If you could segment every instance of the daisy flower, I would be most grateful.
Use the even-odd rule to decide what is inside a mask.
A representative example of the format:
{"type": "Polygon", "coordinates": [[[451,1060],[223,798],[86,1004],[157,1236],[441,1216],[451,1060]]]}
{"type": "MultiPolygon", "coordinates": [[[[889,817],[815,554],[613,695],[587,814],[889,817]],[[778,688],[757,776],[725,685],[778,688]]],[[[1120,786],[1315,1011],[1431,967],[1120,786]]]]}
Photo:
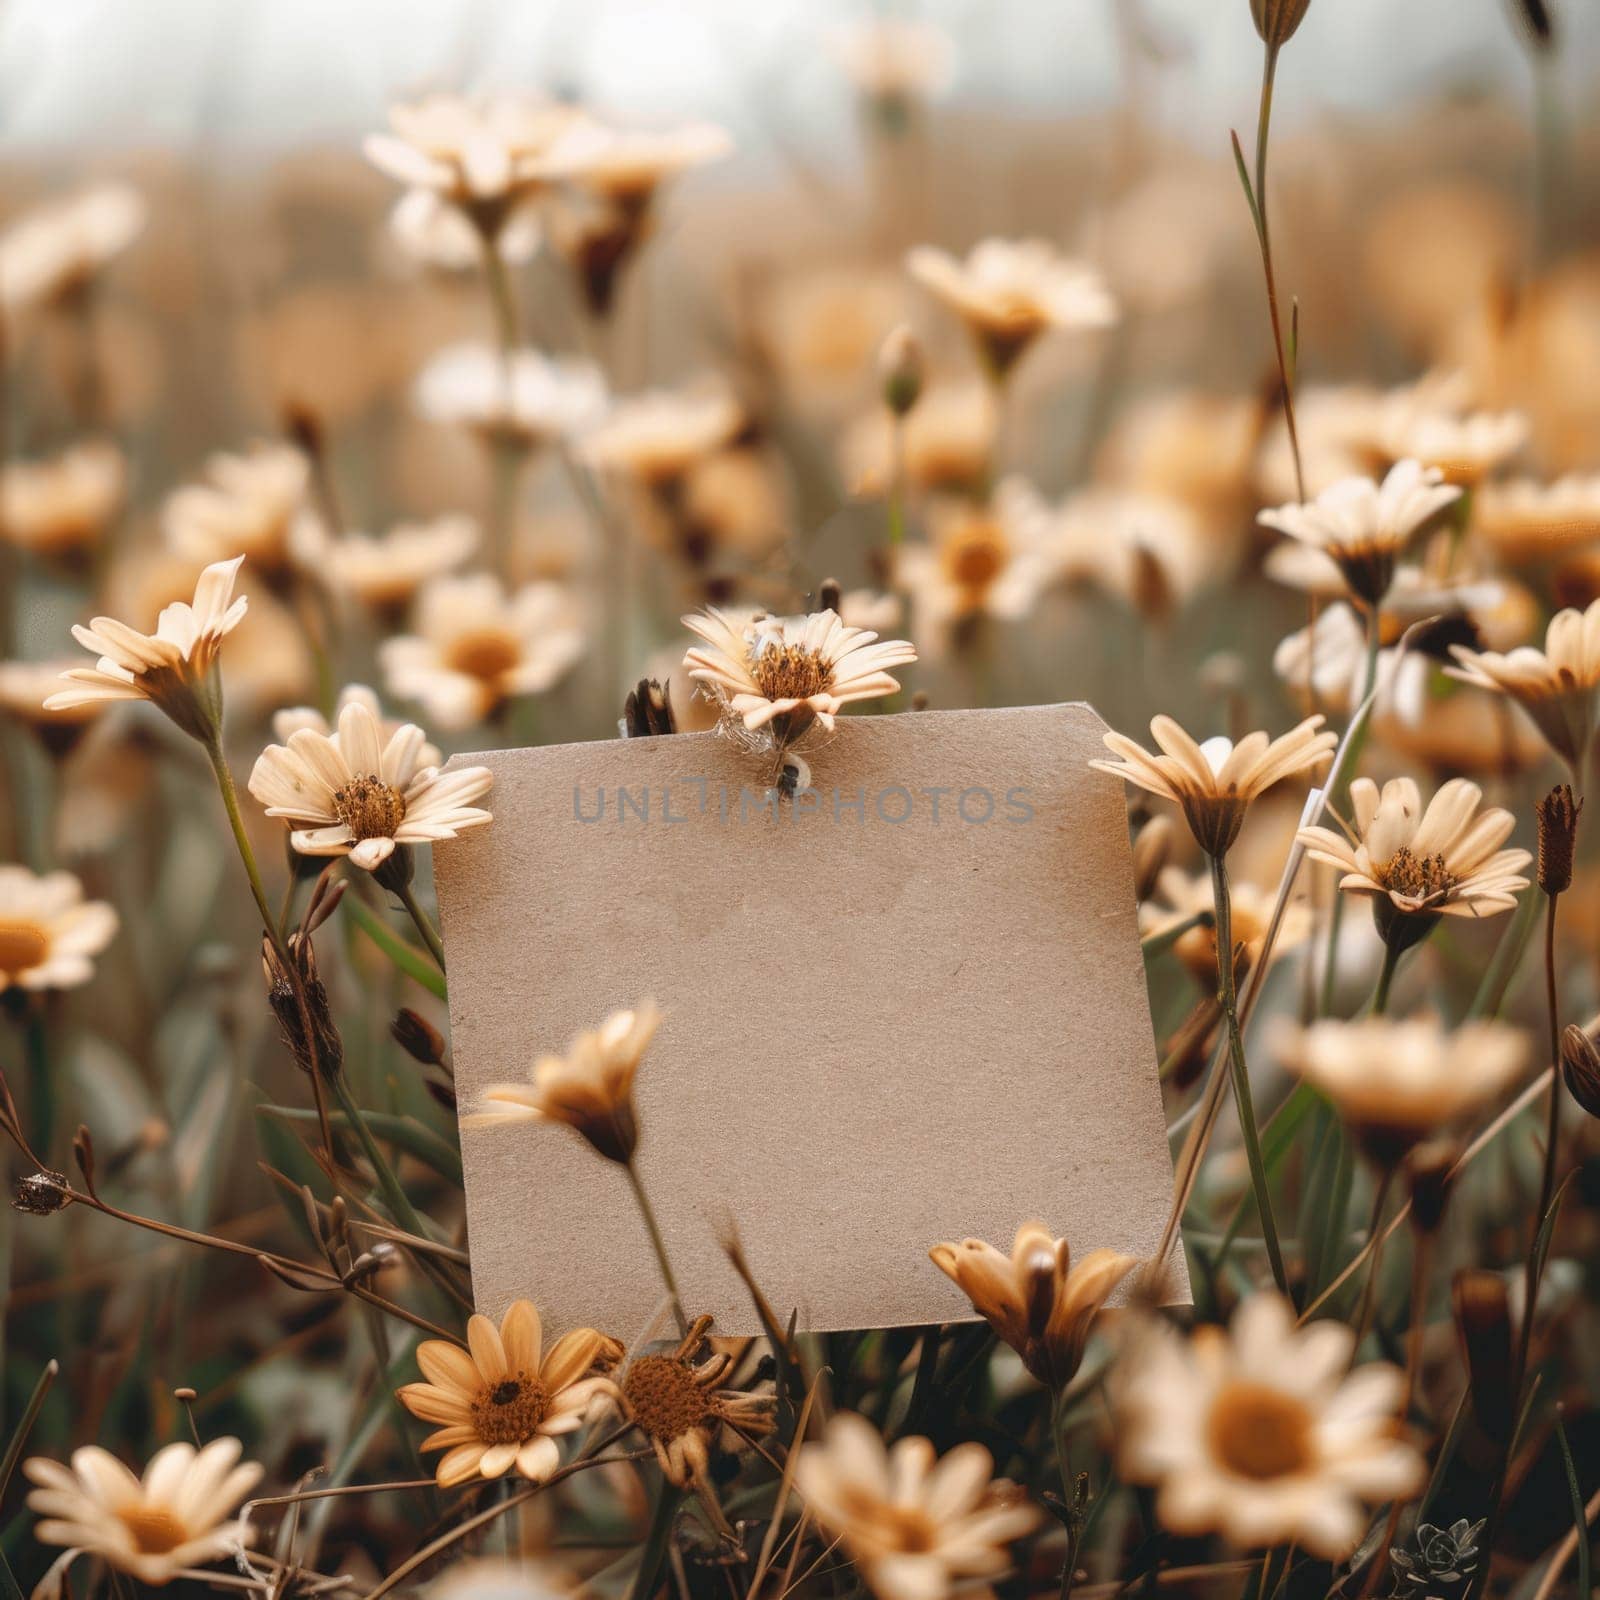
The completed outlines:
{"type": "Polygon", "coordinates": [[[260,443],[244,454],[214,454],[206,464],[207,482],[180,488],[166,503],[163,520],[169,545],[178,553],[196,561],[217,561],[228,550],[241,551],[252,563],[252,569],[277,570],[288,564],[291,553],[291,531],[304,508],[311,464],[302,452],[290,446],[260,443]]]}
{"type": "Polygon", "coordinates": [[[874,1427],[854,1412],[839,1412],[828,1423],[821,1441],[802,1445],[794,1480],[813,1517],[828,1531],[838,1535],[869,1587],[884,1600],[941,1600],[960,1583],[963,1594],[980,1596],[988,1591],[965,1580],[994,1578],[1010,1566],[1009,1544],[1037,1527],[1039,1515],[1018,1489],[992,1480],[993,1458],[981,1444],[962,1442],[940,1459],[926,1437],[903,1437],[887,1448],[874,1427]]]}
{"type": "Polygon", "coordinates": [[[531,1122],[559,1122],[573,1128],[606,1158],[624,1165],[632,1159],[639,1137],[632,1090],[638,1067],[660,1024],[661,1014],[653,1000],[645,999],[635,1009],[613,1012],[598,1029],[579,1032],[564,1056],[542,1056],[534,1065],[531,1083],[497,1083],[485,1089],[480,1109],[463,1120],[467,1127],[485,1127],[531,1122]]]}
{"type": "MultiPolygon", "coordinates": [[[[351,684],[341,689],[335,705],[332,724],[317,708],[309,706],[286,707],[275,712],[271,720],[273,734],[278,743],[285,744],[300,729],[310,729],[324,736],[332,735],[345,708],[352,703],[361,703],[378,720],[380,740],[386,745],[405,724],[403,719],[384,717],[377,693],[367,685],[351,684]]],[[[442,766],[444,757],[436,745],[425,741],[418,753],[418,767],[442,766]]]]}
{"type": "Polygon", "coordinates": [[[1029,1371],[1041,1382],[1059,1391],[1077,1373],[1092,1324],[1107,1298],[1137,1263],[1136,1258],[1108,1249],[1098,1249],[1073,1264],[1066,1239],[1056,1239],[1041,1222],[1027,1222],[1018,1229],[1009,1256],[977,1238],[937,1244],[928,1251],[932,1262],[957,1284],[998,1335],[1020,1355],[1029,1371]]]}
{"type": "Polygon", "coordinates": [[[749,732],[772,727],[779,742],[786,744],[817,722],[829,731],[844,704],[897,692],[900,686],[887,669],[915,661],[917,652],[908,641],[880,641],[874,632],[847,627],[832,610],[786,618],[760,616],[745,622],[712,607],[681,619],[704,643],[688,650],[683,661],[690,674],[749,732]]]}
{"type": "Polygon", "coordinates": [[[390,694],[419,702],[438,726],[456,730],[482,721],[511,698],[543,692],[562,678],[582,655],[586,641],[574,600],[566,588],[554,582],[533,582],[508,595],[500,580],[489,573],[436,579],[421,590],[415,614],[415,632],[389,639],[380,646],[379,655],[390,694]]]}
{"type": "Polygon", "coordinates": [[[105,1449],[90,1445],[73,1452],[70,1467],[38,1456],[25,1462],[23,1472],[35,1486],[26,1502],[40,1517],[32,1532],[43,1543],[69,1547],[51,1571],[56,1579],[77,1554],[91,1554],[149,1586],[164,1586],[185,1571],[231,1555],[251,1541],[253,1531],[245,1521],[230,1519],[230,1513],[262,1477],[260,1465],[239,1460],[242,1446],[236,1438],[222,1437],[197,1450],[186,1441],[169,1444],[152,1456],[141,1479],[105,1449]]]}
{"type": "Polygon", "coordinates": [[[333,591],[349,595],[380,612],[393,613],[407,603],[424,584],[457,568],[478,548],[479,528],[471,517],[447,514],[427,522],[398,524],[380,537],[355,532],[335,538],[319,540],[308,561],[333,591]]]}
{"type": "Polygon", "coordinates": [[[663,183],[694,168],[726,158],[733,151],[733,141],[724,128],[708,122],[695,122],[664,130],[613,127],[588,117],[578,120],[536,165],[542,178],[574,184],[627,214],[636,214],[648,206],[663,183]]]}
{"type": "Polygon", "coordinates": [[[1321,729],[1325,718],[1315,714],[1275,740],[1264,732],[1254,732],[1236,744],[1221,736],[1198,744],[1169,716],[1154,717],[1150,731],[1161,753],[1155,756],[1119,732],[1106,732],[1103,743],[1121,760],[1092,760],[1089,765],[1179,804],[1199,845],[1213,859],[1224,856],[1237,837],[1250,803],[1272,785],[1309,771],[1331,753],[1337,742],[1333,733],[1321,729]]]}
{"type": "Polygon", "coordinates": [[[93,973],[92,958],[105,948],[118,929],[118,916],[109,904],[84,900],[82,883],[70,872],[58,871],[39,876],[21,865],[0,865],[0,993],[13,988],[33,991],[73,987],[87,982],[93,973]]]}
{"type": "Polygon", "coordinates": [[[178,726],[202,742],[216,738],[220,722],[220,692],[211,671],[225,637],[244,619],[247,601],[232,594],[242,555],[206,566],[196,584],[192,602],[177,601],[161,609],[155,633],[146,635],[112,617],[96,617],[90,626],[75,625],[72,632],[79,643],[99,657],[95,668],[73,668],[61,675],[75,686],[55,693],[45,703],[45,710],[61,710],[99,701],[146,700],[153,702],[178,726]]]}
{"type": "Polygon", "coordinates": [[[897,108],[919,100],[932,98],[947,89],[955,74],[955,47],[949,34],[940,26],[917,18],[874,15],[831,28],[825,38],[830,56],[851,84],[864,95],[880,105],[897,108]]]}
{"type": "Polygon", "coordinates": [[[407,1384],[396,1391],[400,1402],[416,1417],[439,1426],[422,1443],[421,1449],[445,1451],[436,1468],[437,1483],[447,1488],[475,1478],[496,1479],[511,1470],[534,1482],[546,1481],[560,1466],[560,1437],[581,1427],[597,1398],[621,1399],[614,1382],[594,1373],[597,1365],[613,1362],[622,1352],[616,1342],[590,1328],[572,1329],[543,1351],[540,1315],[530,1301],[520,1298],[509,1306],[498,1328],[488,1317],[475,1313],[467,1323],[467,1348],[442,1340],[423,1340],[416,1350],[424,1381],[407,1384]]]}
{"type": "Polygon", "coordinates": [[[1331,485],[1309,503],[1286,505],[1259,513],[1257,521],[1325,554],[1337,565],[1352,595],[1369,609],[1379,605],[1389,588],[1399,555],[1415,537],[1463,494],[1459,487],[1445,482],[1442,471],[1404,459],[1391,468],[1381,485],[1369,478],[1350,477],[1331,485]]]}
{"type": "Polygon", "coordinates": [[[745,423],[744,411],[737,399],[717,386],[707,385],[671,391],[651,391],[616,400],[609,413],[582,438],[580,453],[594,469],[616,472],[660,493],[679,485],[692,467],[727,446],[745,423]]]}
{"type": "MultiPolygon", "coordinates": [[[[1141,934],[1147,939],[1156,938],[1200,914],[1215,915],[1214,885],[1209,870],[1191,875],[1178,866],[1162,867],[1153,886],[1156,897],[1140,903],[1138,918],[1141,934]]],[[[1246,879],[1234,879],[1230,884],[1230,932],[1235,949],[1243,948],[1245,962],[1253,966],[1259,957],[1276,904],[1276,889],[1269,891],[1246,879]]],[[[1190,927],[1173,944],[1173,953],[1205,991],[1215,993],[1218,967],[1215,923],[1190,927]]],[[[1312,921],[1311,908],[1298,898],[1287,905],[1272,950],[1273,963],[1310,936],[1312,921]]]]}
{"type": "Polygon", "coordinates": [[[1158,1486],[1156,1514],[1169,1529],[1186,1537],[1218,1533],[1241,1548],[1295,1544],[1325,1560],[1341,1560],[1354,1550],[1367,1527],[1369,1506],[1412,1494],[1422,1483],[1426,1465],[1416,1450],[1397,1435],[1403,1379],[1398,1369],[1378,1362],[1350,1372],[1355,1334],[1344,1324],[1324,1319],[1296,1329],[1293,1308],[1276,1294],[1258,1293],[1242,1303],[1228,1330],[1204,1325],[1186,1338],[1162,1324],[1130,1344],[1114,1370],[1113,1396],[1120,1419],[1119,1469],[1128,1480],[1158,1486]]]}
{"type": "Polygon", "coordinates": [[[430,358],[415,382],[413,398],[419,412],[431,421],[465,427],[490,438],[511,437],[530,449],[567,437],[594,423],[604,413],[607,395],[605,379],[595,364],[577,357],[550,357],[529,348],[512,351],[508,365],[500,352],[487,344],[464,340],[446,347],[430,358]]]}
{"type": "Polygon", "coordinates": [[[113,444],[92,440],[70,448],[48,460],[15,462],[0,471],[0,538],[43,558],[71,558],[93,548],[121,509],[126,489],[127,471],[123,455],[113,444]]]}
{"type": "Polygon", "coordinates": [[[407,723],[385,738],[379,720],[365,700],[349,700],[340,713],[337,732],[330,736],[302,726],[282,745],[270,745],[256,761],[247,787],[269,814],[296,824],[289,838],[294,850],[313,856],[348,856],[355,865],[371,870],[388,860],[400,845],[451,839],[464,829],[489,823],[492,813],[469,804],[487,792],[494,781],[488,768],[472,767],[446,772],[420,764],[425,740],[421,729],[407,723]]]}
{"type": "Polygon", "coordinates": [[[147,207],[140,193],[129,184],[105,183],[29,213],[0,235],[0,305],[13,314],[65,300],[84,289],[99,271],[132,243],[146,224],[147,207]]]}

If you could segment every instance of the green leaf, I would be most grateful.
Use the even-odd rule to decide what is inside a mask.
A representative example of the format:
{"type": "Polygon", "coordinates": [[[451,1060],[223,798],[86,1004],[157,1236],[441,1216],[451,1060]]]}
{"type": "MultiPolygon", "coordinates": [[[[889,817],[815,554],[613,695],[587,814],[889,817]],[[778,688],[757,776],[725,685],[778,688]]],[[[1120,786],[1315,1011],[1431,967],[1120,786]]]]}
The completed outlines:
{"type": "Polygon", "coordinates": [[[1576,1594],[1586,1597],[1592,1594],[1590,1535],[1585,1503],[1578,1480],[1576,1467],[1564,1425],[1563,1408],[1558,1405],[1555,1412],[1555,1430],[1569,1491],[1569,1496],[1576,1527],[1577,1579],[1576,1594]]]}
{"type": "Polygon", "coordinates": [[[1262,237],[1263,228],[1260,210],[1248,172],[1242,148],[1237,133],[1230,129],[1230,135],[1237,172],[1244,192],[1258,239],[1262,237]]]}
{"type": "Polygon", "coordinates": [[[447,992],[445,977],[423,951],[397,934],[353,891],[343,897],[342,905],[363,933],[403,972],[440,999],[446,998],[447,992]]]}

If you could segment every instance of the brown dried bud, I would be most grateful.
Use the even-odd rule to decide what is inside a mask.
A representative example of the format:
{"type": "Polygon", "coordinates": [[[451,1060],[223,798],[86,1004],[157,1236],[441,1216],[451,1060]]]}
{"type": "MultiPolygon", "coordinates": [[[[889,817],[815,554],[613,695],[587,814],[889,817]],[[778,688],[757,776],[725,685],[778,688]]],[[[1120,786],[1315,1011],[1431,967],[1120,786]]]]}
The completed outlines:
{"type": "Polygon", "coordinates": [[[331,1083],[342,1069],[342,1040],[332,1016],[327,992],[318,974],[312,939],[301,931],[289,936],[288,951],[294,970],[286,966],[269,937],[262,937],[262,959],[269,1005],[277,1019],[284,1042],[300,1068],[331,1083]]]}
{"type": "Polygon", "coordinates": [[[890,332],[881,345],[878,357],[878,372],[884,404],[894,416],[903,418],[916,406],[922,392],[925,375],[924,357],[920,343],[909,326],[901,325],[890,332]]]}
{"type": "Polygon", "coordinates": [[[830,610],[838,614],[842,604],[843,590],[838,580],[830,577],[826,579],[819,585],[817,597],[818,610],[830,610]]]}
{"type": "Polygon", "coordinates": [[[1600,1118],[1600,1049],[1591,1035],[1577,1024],[1566,1026],[1561,1040],[1561,1063],[1563,1079],[1574,1101],[1592,1116],[1600,1118]]]}
{"type": "Polygon", "coordinates": [[[40,1216],[52,1215],[70,1203],[70,1190],[65,1174],[48,1169],[41,1169],[19,1179],[15,1186],[12,1201],[13,1209],[29,1215],[40,1216]]]}
{"type": "Polygon", "coordinates": [[[1288,41],[1298,29],[1309,7],[1310,0],[1251,0],[1251,12],[1257,31],[1269,48],[1276,49],[1288,41]]]}
{"type": "Polygon", "coordinates": [[[1466,1269],[1456,1275],[1452,1287],[1454,1314],[1463,1342],[1470,1381],[1471,1402],[1476,1419],[1491,1441],[1502,1442],[1509,1438],[1515,1408],[1515,1386],[1512,1381],[1512,1334],[1508,1287],[1502,1275],[1483,1269],[1466,1269]]]}
{"type": "Polygon", "coordinates": [[[182,1404],[191,1404],[198,1399],[198,1391],[191,1387],[186,1386],[173,1389],[173,1399],[182,1404]]]}
{"type": "Polygon", "coordinates": [[[1540,801],[1537,810],[1537,880],[1545,895],[1555,896],[1565,892],[1571,886],[1578,823],[1583,805],[1582,799],[1575,799],[1570,785],[1564,783],[1556,786],[1540,801]]]}
{"type": "Polygon", "coordinates": [[[677,731],[668,688],[654,679],[641,679],[636,688],[627,695],[619,730],[624,739],[672,734],[677,731]]]}
{"type": "Polygon", "coordinates": [[[1132,858],[1136,900],[1143,902],[1151,897],[1160,874],[1170,859],[1174,826],[1171,817],[1164,813],[1150,818],[1138,831],[1132,843],[1132,858]]]}
{"type": "Polygon", "coordinates": [[[390,1025],[391,1035],[403,1050],[422,1065],[444,1066],[447,1048],[446,1042],[440,1031],[412,1008],[402,1008],[397,1012],[390,1025]]]}
{"type": "Polygon", "coordinates": [[[1550,11],[1544,0],[1513,0],[1513,11],[1526,30],[1532,43],[1541,51],[1553,50],[1556,43],[1556,35],[1550,11]]]}
{"type": "Polygon", "coordinates": [[[1435,1234],[1441,1224],[1452,1184],[1454,1169],[1459,1156],[1458,1146],[1447,1140],[1434,1140],[1418,1146],[1410,1153],[1406,1169],[1415,1226],[1425,1234],[1435,1234]]]}
{"type": "Polygon", "coordinates": [[[95,1153],[92,1137],[87,1126],[80,1124],[75,1132],[72,1146],[74,1159],[84,1179],[87,1190],[91,1196],[95,1196],[95,1153]]]}

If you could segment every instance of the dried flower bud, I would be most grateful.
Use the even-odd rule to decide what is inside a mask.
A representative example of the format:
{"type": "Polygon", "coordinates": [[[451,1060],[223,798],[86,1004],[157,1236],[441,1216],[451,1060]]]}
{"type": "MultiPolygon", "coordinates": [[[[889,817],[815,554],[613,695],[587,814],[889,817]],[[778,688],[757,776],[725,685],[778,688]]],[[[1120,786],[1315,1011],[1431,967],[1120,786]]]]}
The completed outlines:
{"type": "Polygon", "coordinates": [[[85,1181],[86,1188],[91,1196],[95,1196],[95,1153],[92,1137],[86,1125],[80,1124],[75,1132],[72,1146],[74,1159],[85,1181]]]}
{"type": "Polygon", "coordinates": [[[37,1216],[52,1215],[70,1203],[70,1190],[65,1174],[48,1169],[41,1169],[19,1179],[15,1186],[12,1203],[14,1209],[25,1214],[37,1216]]]}
{"type": "Polygon", "coordinates": [[[1574,1101],[1592,1116],[1600,1118],[1600,1050],[1591,1034],[1575,1024],[1564,1029],[1561,1044],[1561,1064],[1564,1081],[1574,1101]]]}
{"type": "Polygon", "coordinates": [[[641,679],[635,689],[629,692],[625,702],[624,714],[619,724],[619,733],[625,738],[656,736],[677,732],[668,687],[653,679],[641,679]]]}
{"type": "Polygon", "coordinates": [[[1474,1417],[1488,1437],[1497,1443],[1508,1439],[1514,1415],[1516,1386],[1512,1383],[1512,1334],[1508,1287],[1502,1275],[1483,1269],[1468,1269],[1457,1273],[1452,1286],[1453,1308],[1465,1351],[1474,1417]]]}
{"type": "Polygon", "coordinates": [[[1575,800],[1570,784],[1556,785],[1540,802],[1537,809],[1537,880],[1545,895],[1555,896],[1565,892],[1571,885],[1578,823],[1583,804],[1581,799],[1575,800]]]}
{"type": "Polygon", "coordinates": [[[286,966],[269,938],[263,936],[262,957],[269,1006],[278,1020],[283,1040],[301,1069],[331,1082],[342,1069],[342,1040],[332,1016],[326,989],[319,977],[312,942],[307,934],[298,932],[290,936],[287,949],[295,970],[286,966]]]}
{"type": "Polygon", "coordinates": [[[842,587],[838,580],[830,577],[824,580],[818,587],[818,610],[830,610],[838,615],[842,604],[842,587]]]}
{"type": "Polygon", "coordinates": [[[1434,1234],[1441,1224],[1459,1154],[1457,1146],[1449,1140],[1433,1140],[1416,1147],[1409,1156],[1406,1169],[1414,1222],[1423,1234],[1434,1234]]]}
{"type": "Polygon", "coordinates": [[[1556,37],[1552,17],[1545,0],[1513,0],[1513,11],[1526,30],[1532,43],[1543,52],[1555,49],[1556,37]]]}
{"type": "Polygon", "coordinates": [[[878,372],[884,404],[894,416],[903,418],[916,406],[922,392],[925,374],[924,360],[921,344],[908,326],[900,325],[890,332],[881,345],[878,358],[878,372]]]}
{"type": "Polygon", "coordinates": [[[184,1386],[173,1389],[173,1399],[182,1404],[191,1404],[198,1399],[198,1391],[192,1387],[184,1386]]]}
{"type": "Polygon", "coordinates": [[[401,1008],[390,1023],[391,1036],[413,1059],[424,1065],[440,1066],[444,1064],[447,1046],[442,1033],[412,1008],[401,1008]]]}
{"type": "Polygon", "coordinates": [[[1258,33],[1269,48],[1276,50],[1289,40],[1298,29],[1309,7],[1310,0],[1251,0],[1251,12],[1258,33]]]}
{"type": "Polygon", "coordinates": [[[1132,843],[1132,858],[1136,899],[1141,902],[1148,899],[1154,891],[1157,880],[1170,859],[1173,834],[1173,822],[1169,815],[1162,814],[1150,818],[1139,830],[1132,843]]]}

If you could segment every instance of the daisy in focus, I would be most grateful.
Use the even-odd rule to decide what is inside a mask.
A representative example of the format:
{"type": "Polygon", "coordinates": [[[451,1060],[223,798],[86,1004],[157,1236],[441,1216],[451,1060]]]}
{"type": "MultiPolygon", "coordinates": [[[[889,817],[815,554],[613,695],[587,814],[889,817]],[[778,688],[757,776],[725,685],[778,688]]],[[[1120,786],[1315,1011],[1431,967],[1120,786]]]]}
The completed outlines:
{"type": "Polygon", "coordinates": [[[395,1392],[403,1405],[416,1417],[438,1426],[420,1445],[424,1451],[444,1450],[436,1469],[437,1483],[446,1488],[475,1478],[496,1479],[512,1471],[533,1482],[545,1482],[560,1466],[559,1438],[582,1427],[597,1400],[621,1401],[615,1383],[595,1370],[615,1363],[622,1353],[617,1342],[590,1328],[572,1329],[544,1351],[540,1315],[531,1302],[520,1298],[509,1306],[498,1327],[486,1316],[474,1313],[467,1325],[467,1348],[442,1340],[423,1340],[415,1352],[424,1381],[407,1384],[395,1392]]]}
{"type": "Polygon", "coordinates": [[[638,1143],[638,1128],[632,1086],[644,1054],[659,1027],[662,1015],[653,1000],[645,999],[632,1009],[613,1012],[598,1029],[579,1032],[564,1056],[543,1056],[534,1065],[531,1084],[503,1083],[490,1085],[484,1092],[480,1109],[462,1120],[465,1127],[483,1127],[531,1122],[558,1122],[575,1129],[601,1156],[624,1165],[631,1161],[638,1143]]]}
{"type": "MultiPolygon", "coordinates": [[[[887,1448],[875,1427],[853,1412],[839,1412],[829,1422],[821,1441],[802,1445],[794,1482],[811,1513],[824,1528],[838,1536],[870,1588],[884,1600],[938,1600],[963,1580],[994,1579],[1011,1565],[1008,1545],[1036,1528],[1040,1515],[1018,1490],[994,1481],[991,1453],[976,1442],[960,1443],[940,1459],[926,1437],[903,1437],[887,1448]]],[[[987,1589],[962,1583],[962,1593],[982,1595],[987,1589]]]]}
{"type": "Polygon", "coordinates": [[[270,745],[256,761],[247,787],[270,815],[291,822],[290,844],[303,855],[348,856],[355,865],[371,870],[380,867],[400,846],[455,838],[461,830],[490,823],[492,813],[470,804],[489,791],[493,780],[488,768],[472,767],[446,772],[421,764],[426,742],[421,728],[406,723],[387,736],[368,703],[353,698],[340,713],[337,732],[331,736],[305,726],[293,732],[285,745],[270,745]]]}
{"type": "Polygon", "coordinates": [[[0,994],[12,988],[29,991],[75,987],[88,981],[93,974],[93,958],[106,948],[117,931],[119,920],[114,908],[103,902],[85,900],[82,882],[70,872],[58,871],[39,876],[21,865],[0,865],[0,994]]]}
{"type": "Polygon", "coordinates": [[[1073,1264],[1066,1238],[1055,1239],[1041,1222],[1028,1222],[1018,1229],[1009,1256],[977,1238],[934,1245],[929,1258],[962,1289],[974,1306],[1040,1382],[1059,1392],[1078,1370],[1092,1323],[1106,1300],[1137,1263],[1136,1258],[1108,1249],[1095,1250],[1073,1264]]]}
{"type": "Polygon", "coordinates": [[[55,693],[45,703],[45,710],[61,710],[99,701],[150,700],[185,732],[202,741],[214,741],[220,729],[220,690],[212,671],[224,638],[244,619],[247,600],[232,593],[243,555],[208,565],[197,580],[192,602],[175,602],[161,609],[154,634],[144,634],[112,617],[96,617],[90,626],[75,625],[72,632],[79,643],[99,657],[95,668],[72,668],[61,676],[75,686],[55,693]]]}
{"type": "Polygon", "coordinates": [[[145,1585],[164,1586],[187,1571],[230,1556],[252,1540],[253,1529],[229,1515],[262,1477],[260,1465],[239,1460],[242,1447],[236,1437],[217,1438],[199,1450],[184,1440],[165,1446],[151,1458],[141,1479],[105,1449],[90,1445],[73,1452],[70,1468],[42,1456],[26,1460],[22,1471],[35,1486],[26,1503],[40,1517],[32,1532],[42,1542],[69,1548],[50,1573],[58,1584],[67,1565],[78,1554],[91,1554],[145,1585]]]}
{"type": "Polygon", "coordinates": [[[777,747],[787,746],[816,723],[829,730],[845,704],[898,692],[900,684],[887,670],[917,660],[915,648],[904,640],[880,641],[874,632],[847,627],[832,610],[787,619],[761,615],[745,623],[713,607],[702,613],[683,617],[682,623],[705,642],[688,650],[683,662],[689,673],[723,707],[724,715],[752,733],[768,728],[777,747]]]}
{"type": "Polygon", "coordinates": [[[1272,785],[1310,771],[1332,752],[1337,742],[1334,734],[1323,729],[1324,717],[1315,714],[1275,740],[1264,732],[1254,732],[1236,744],[1223,736],[1197,743],[1170,717],[1156,716],[1150,730],[1161,754],[1152,754],[1127,737],[1113,731],[1104,734],[1104,743],[1119,761],[1093,760],[1088,765],[1179,804],[1198,844],[1213,859],[1223,858],[1238,836],[1250,803],[1272,785]]]}
{"type": "Polygon", "coordinates": [[[1350,1372],[1355,1335],[1341,1323],[1323,1319],[1296,1329],[1293,1307],[1275,1294],[1258,1293],[1242,1303],[1229,1329],[1203,1325],[1186,1338],[1165,1325],[1151,1327],[1129,1345],[1114,1372],[1113,1397],[1121,1425],[1118,1467],[1129,1480],[1157,1487],[1157,1516],[1170,1530],[1188,1536],[1216,1532],[1243,1549],[1296,1543],[1323,1559],[1338,1560],[1352,1553],[1367,1525],[1369,1507],[1416,1491],[1425,1476],[1425,1461],[1397,1432],[1403,1380],[1399,1369],[1378,1362],[1350,1372]]]}

